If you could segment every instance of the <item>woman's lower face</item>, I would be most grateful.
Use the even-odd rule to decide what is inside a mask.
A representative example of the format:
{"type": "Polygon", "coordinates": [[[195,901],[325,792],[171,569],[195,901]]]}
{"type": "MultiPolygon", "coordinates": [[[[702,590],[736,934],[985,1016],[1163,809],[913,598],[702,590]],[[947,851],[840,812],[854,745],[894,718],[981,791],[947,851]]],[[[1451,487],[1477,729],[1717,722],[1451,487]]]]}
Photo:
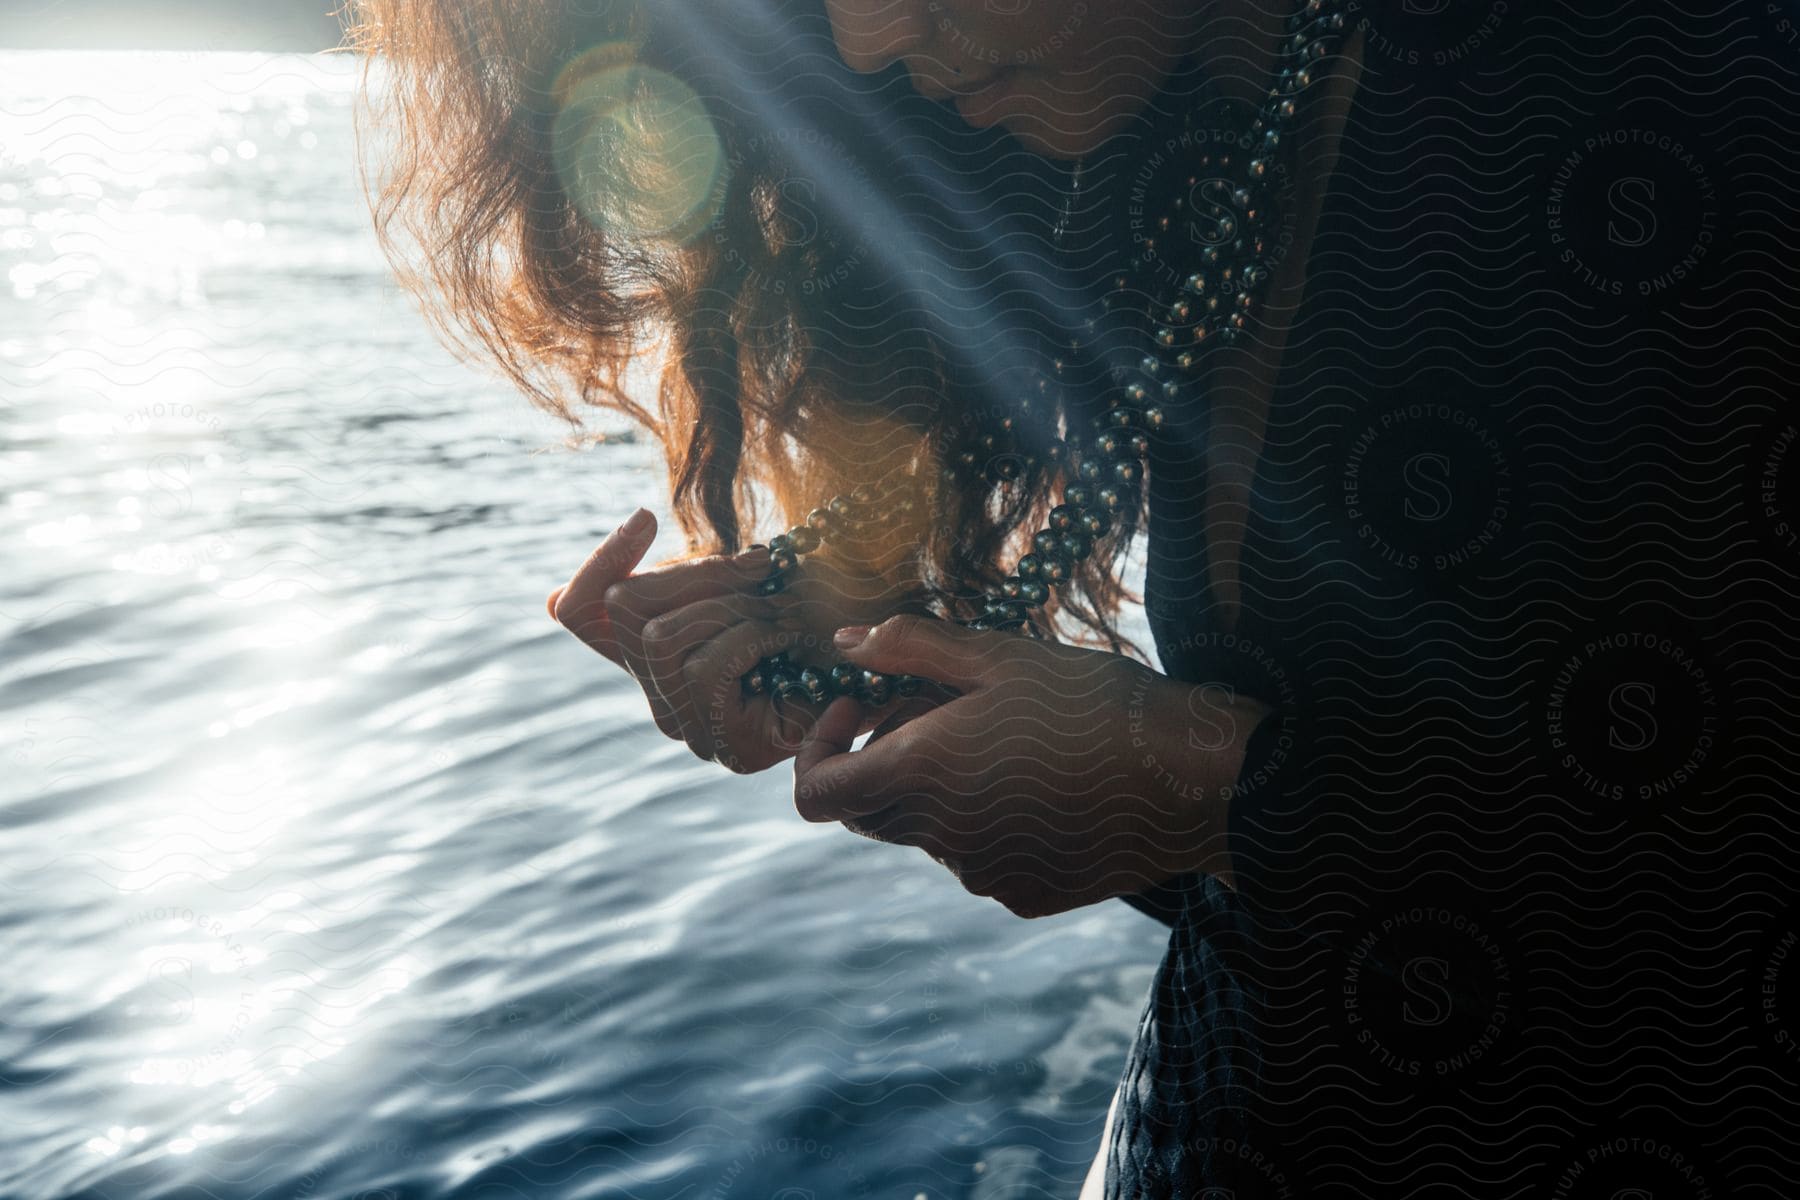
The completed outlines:
{"type": "Polygon", "coordinates": [[[857,71],[874,72],[902,62],[920,94],[955,105],[967,123],[977,127],[1003,126],[1036,152],[1070,160],[1090,152],[1115,133],[1155,94],[1177,63],[1191,50],[1212,10],[1247,0],[1218,0],[1210,4],[1187,0],[826,0],[835,39],[844,61],[857,71]]]}

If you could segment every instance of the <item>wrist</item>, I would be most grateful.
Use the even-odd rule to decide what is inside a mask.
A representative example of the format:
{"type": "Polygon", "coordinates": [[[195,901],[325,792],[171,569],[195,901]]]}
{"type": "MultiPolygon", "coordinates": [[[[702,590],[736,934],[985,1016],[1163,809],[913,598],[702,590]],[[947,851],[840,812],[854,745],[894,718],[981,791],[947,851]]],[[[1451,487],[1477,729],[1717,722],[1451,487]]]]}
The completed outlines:
{"type": "Polygon", "coordinates": [[[1271,706],[1220,684],[1191,684],[1157,675],[1159,682],[1146,709],[1139,764],[1148,771],[1148,782],[1171,812],[1170,876],[1192,871],[1209,873],[1229,885],[1233,876],[1228,840],[1230,803],[1247,760],[1252,734],[1277,711],[1271,706]]]}

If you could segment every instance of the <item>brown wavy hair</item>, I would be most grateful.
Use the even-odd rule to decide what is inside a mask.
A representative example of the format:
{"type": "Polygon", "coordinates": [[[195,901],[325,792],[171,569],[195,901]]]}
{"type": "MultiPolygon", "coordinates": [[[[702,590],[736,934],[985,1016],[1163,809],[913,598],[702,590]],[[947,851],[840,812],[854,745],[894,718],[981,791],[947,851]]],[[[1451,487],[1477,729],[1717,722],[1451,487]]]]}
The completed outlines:
{"type": "MultiPolygon", "coordinates": [[[[534,403],[579,428],[589,406],[617,412],[658,438],[667,460],[673,510],[693,553],[731,553],[771,516],[793,525],[825,498],[864,484],[914,478],[928,485],[916,519],[894,521],[886,536],[835,542],[828,549],[871,571],[918,580],[945,616],[972,616],[1042,521],[1063,473],[1048,453],[1061,405],[1050,396],[1015,449],[1012,479],[943,474],[994,402],[930,328],[922,299],[874,255],[846,266],[847,230],[809,231],[804,170],[756,104],[755,73],[692,44],[696,22],[732,20],[661,0],[351,0],[345,10],[350,45],[367,56],[358,128],[375,226],[398,275],[451,346],[494,362],[534,403]],[[640,237],[593,219],[557,164],[556,122],[574,74],[595,62],[595,48],[685,81],[703,100],[726,162],[707,232],[684,239],[640,237]]],[[[1137,654],[1112,623],[1127,592],[1116,569],[1139,513],[1127,513],[1046,610],[1059,633],[1137,654]]],[[[817,0],[774,0],[796,22],[824,20],[817,0]]]]}

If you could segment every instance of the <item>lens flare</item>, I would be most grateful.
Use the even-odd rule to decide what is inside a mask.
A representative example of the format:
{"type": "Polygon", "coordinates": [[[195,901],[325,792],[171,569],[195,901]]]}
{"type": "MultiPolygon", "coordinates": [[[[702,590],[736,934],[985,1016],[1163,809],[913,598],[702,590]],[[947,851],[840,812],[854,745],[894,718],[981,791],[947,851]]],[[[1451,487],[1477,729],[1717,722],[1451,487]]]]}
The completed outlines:
{"type": "Polygon", "coordinates": [[[718,212],[728,173],[720,138],[697,92],[671,74],[637,62],[631,43],[610,43],[586,51],[561,71],[553,92],[558,108],[553,128],[553,151],[561,183],[584,219],[611,236],[634,240],[685,241],[710,224],[718,212]]]}

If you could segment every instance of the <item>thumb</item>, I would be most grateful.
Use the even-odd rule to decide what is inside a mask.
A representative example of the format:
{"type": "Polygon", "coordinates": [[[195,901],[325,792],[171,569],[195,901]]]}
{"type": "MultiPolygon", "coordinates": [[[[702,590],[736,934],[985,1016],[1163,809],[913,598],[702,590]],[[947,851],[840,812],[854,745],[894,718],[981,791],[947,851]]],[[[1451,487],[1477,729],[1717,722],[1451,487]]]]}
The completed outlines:
{"type": "Polygon", "coordinates": [[[552,617],[605,657],[618,661],[611,625],[604,598],[607,589],[629,577],[641,561],[655,538],[657,524],[653,514],[640,507],[595,549],[566,585],[553,594],[549,605],[552,617]]]}
{"type": "Polygon", "coordinates": [[[900,614],[874,627],[846,627],[838,631],[834,643],[857,666],[890,674],[908,674],[943,683],[967,694],[992,683],[995,669],[1013,656],[1021,640],[1014,635],[968,629],[952,622],[910,614],[900,614]]]}

